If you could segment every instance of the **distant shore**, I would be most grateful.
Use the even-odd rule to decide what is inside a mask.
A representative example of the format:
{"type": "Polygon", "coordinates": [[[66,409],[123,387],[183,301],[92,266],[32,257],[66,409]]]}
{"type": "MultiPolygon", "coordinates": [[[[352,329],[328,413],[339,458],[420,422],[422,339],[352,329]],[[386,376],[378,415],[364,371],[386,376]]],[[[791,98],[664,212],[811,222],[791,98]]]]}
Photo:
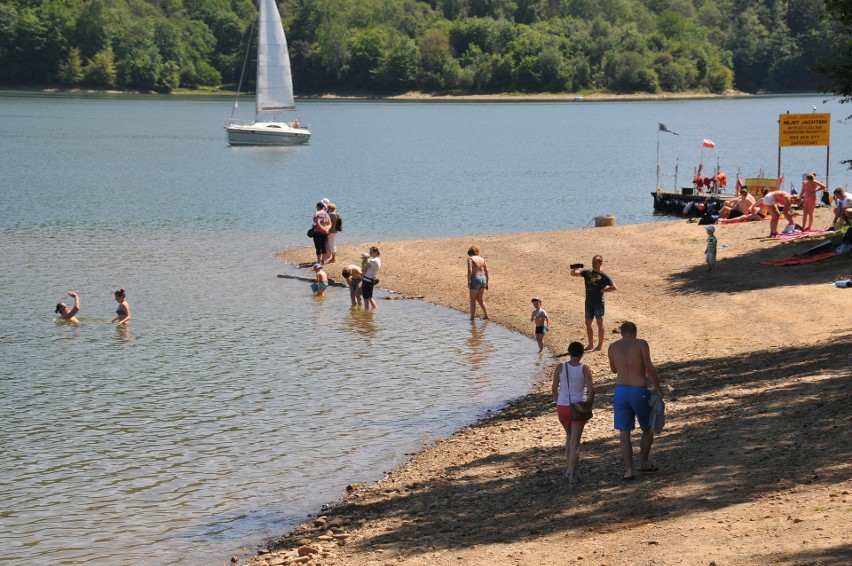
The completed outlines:
{"type": "MultiPolygon", "coordinates": [[[[851,270],[848,255],[805,266],[773,267],[760,262],[800,253],[826,237],[820,234],[799,240],[768,239],[768,221],[717,226],[719,269],[711,275],[704,272],[705,228],[682,219],[649,224],[517,234],[338,245],[339,259],[327,269],[333,278],[372,244],[382,251],[381,287],[466,312],[465,253],[470,244],[479,246],[491,269],[491,285],[486,297],[493,322],[477,320],[474,325],[497,323],[531,336],[530,297],[541,296],[552,323],[544,341],[555,365],[571,340],[584,341],[582,280],[568,276],[568,264],[603,254],[604,267],[619,289],[606,297],[606,348],[615,338],[620,321],[633,320],[650,346],[668,401],[666,430],[657,438],[652,455],[661,470],[625,485],[612,416],[613,379],[605,352],[591,352],[582,359],[593,371],[597,391],[596,416],[587,426],[578,471],[583,484],[570,489],[562,479],[564,435],[556,420],[547,379],[501,412],[436,443],[374,485],[350,484],[341,502],[280,540],[271,542],[246,562],[254,566],[297,563],[314,554],[320,564],[485,564],[646,564],[792,564],[804,559],[843,564],[849,561],[848,509],[852,501],[852,440],[839,432],[851,426],[847,400],[852,393],[847,357],[839,354],[852,348],[852,333],[837,301],[852,301],[852,291],[834,288],[827,283],[851,270]]],[[[301,248],[280,252],[278,257],[294,264],[312,263],[314,250],[301,248]]],[[[814,225],[828,225],[831,211],[820,207],[814,225]]],[[[380,300],[375,318],[381,325],[383,313],[380,300]]]]}
{"type": "MultiPolygon", "coordinates": [[[[356,101],[365,100],[463,102],[553,102],[670,100],[727,98],[756,96],[742,91],[731,90],[718,94],[702,92],[617,94],[613,93],[523,93],[436,95],[414,91],[396,95],[318,94],[296,96],[297,100],[329,100],[356,101]]],[[[0,93],[27,92],[51,94],[73,94],[96,95],[103,94],[118,95],[195,96],[236,96],[236,91],[220,90],[187,90],[181,89],[168,93],[159,93],[155,91],[142,90],[99,89],[79,87],[70,88],[49,86],[43,87],[34,86],[30,87],[0,87],[0,93]]]]}

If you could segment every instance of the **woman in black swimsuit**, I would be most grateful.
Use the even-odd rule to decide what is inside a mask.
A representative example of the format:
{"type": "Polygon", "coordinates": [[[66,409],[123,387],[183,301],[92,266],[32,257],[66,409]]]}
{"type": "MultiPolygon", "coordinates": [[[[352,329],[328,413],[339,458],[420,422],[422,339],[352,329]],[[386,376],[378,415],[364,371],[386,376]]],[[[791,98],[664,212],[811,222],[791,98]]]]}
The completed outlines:
{"type": "Polygon", "coordinates": [[[116,317],[110,321],[111,323],[126,324],[130,319],[130,308],[125,297],[125,290],[122,288],[114,292],[115,300],[120,304],[116,310],[116,317]]]}

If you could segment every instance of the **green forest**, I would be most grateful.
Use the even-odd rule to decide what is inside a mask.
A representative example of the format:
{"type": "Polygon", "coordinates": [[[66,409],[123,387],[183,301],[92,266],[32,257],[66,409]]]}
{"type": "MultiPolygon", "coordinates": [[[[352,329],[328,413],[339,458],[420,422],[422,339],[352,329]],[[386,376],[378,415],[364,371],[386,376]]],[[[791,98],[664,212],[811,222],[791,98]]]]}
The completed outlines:
{"type": "MultiPolygon", "coordinates": [[[[328,93],[347,95],[389,95],[413,90],[429,93],[628,93],[691,92],[721,93],[731,89],[752,92],[799,92],[819,90],[822,80],[813,68],[833,63],[832,46],[849,45],[848,30],[821,0],[279,0],[279,6],[288,40],[297,95],[328,93]]],[[[234,89],[239,79],[258,9],[252,0],[3,0],[0,4],[0,84],[8,86],[52,86],[168,92],[178,89],[234,89]]],[[[254,74],[250,56],[246,73],[250,89],[254,74]]]]}

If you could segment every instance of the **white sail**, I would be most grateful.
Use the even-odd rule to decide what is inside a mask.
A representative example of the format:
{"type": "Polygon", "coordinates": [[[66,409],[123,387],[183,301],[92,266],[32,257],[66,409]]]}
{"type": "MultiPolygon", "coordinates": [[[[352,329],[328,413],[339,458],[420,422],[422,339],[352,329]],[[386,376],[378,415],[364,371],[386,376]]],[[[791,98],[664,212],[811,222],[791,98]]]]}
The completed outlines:
{"type": "MultiPolygon", "coordinates": [[[[274,114],[295,110],[294,96],[289,57],[285,36],[278,9],[275,0],[259,0],[259,14],[257,64],[256,109],[254,122],[249,123],[233,118],[238,105],[236,101],[226,127],[228,143],[232,145],[286,145],[307,144],[312,134],[308,127],[300,124],[297,117],[291,122],[278,118],[274,114]]],[[[243,76],[241,75],[237,99],[243,83],[243,76]]],[[[251,41],[245,57],[248,61],[251,41]]]]}
{"type": "Polygon", "coordinates": [[[280,15],[275,0],[260,0],[258,44],[256,110],[258,114],[265,112],[277,112],[295,109],[293,88],[287,44],[281,21],[280,15]]]}

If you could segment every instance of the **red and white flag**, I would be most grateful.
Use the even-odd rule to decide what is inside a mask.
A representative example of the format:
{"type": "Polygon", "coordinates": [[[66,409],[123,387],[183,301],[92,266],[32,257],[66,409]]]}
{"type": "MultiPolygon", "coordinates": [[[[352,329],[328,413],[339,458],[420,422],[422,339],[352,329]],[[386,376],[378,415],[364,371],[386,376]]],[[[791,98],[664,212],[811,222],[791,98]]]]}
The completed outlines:
{"type": "Polygon", "coordinates": [[[704,139],[703,142],[703,147],[708,148],[715,148],[715,143],[712,141],[708,139],[704,139]]]}

